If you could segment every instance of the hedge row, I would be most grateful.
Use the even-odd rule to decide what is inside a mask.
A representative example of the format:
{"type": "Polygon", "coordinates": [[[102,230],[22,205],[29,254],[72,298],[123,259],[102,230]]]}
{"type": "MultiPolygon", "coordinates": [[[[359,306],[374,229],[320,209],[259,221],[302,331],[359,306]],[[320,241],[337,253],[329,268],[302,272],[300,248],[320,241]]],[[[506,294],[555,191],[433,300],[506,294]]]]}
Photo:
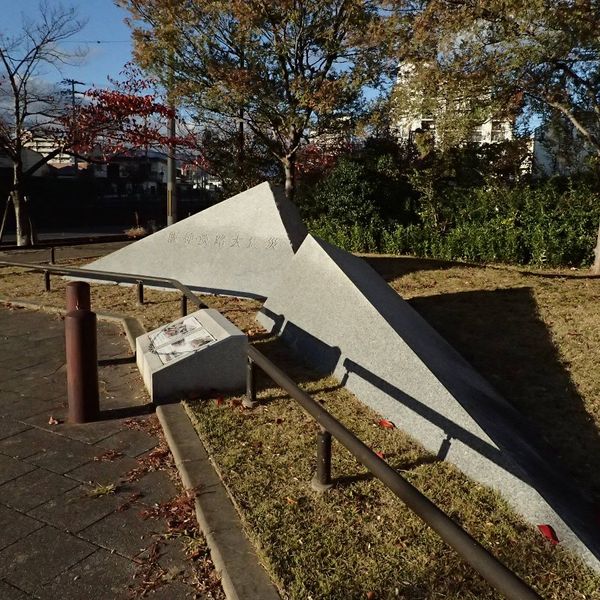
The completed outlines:
{"type": "Polygon", "coordinates": [[[423,257],[480,262],[495,262],[555,266],[583,266],[591,264],[600,218],[600,194],[589,184],[583,182],[558,185],[555,181],[540,186],[498,187],[466,189],[453,188],[438,192],[434,197],[422,198],[416,204],[412,222],[384,221],[375,210],[369,210],[369,219],[361,221],[356,219],[352,222],[327,213],[311,220],[309,226],[312,233],[347,250],[355,252],[379,252],[395,254],[411,254],[423,257]]]}

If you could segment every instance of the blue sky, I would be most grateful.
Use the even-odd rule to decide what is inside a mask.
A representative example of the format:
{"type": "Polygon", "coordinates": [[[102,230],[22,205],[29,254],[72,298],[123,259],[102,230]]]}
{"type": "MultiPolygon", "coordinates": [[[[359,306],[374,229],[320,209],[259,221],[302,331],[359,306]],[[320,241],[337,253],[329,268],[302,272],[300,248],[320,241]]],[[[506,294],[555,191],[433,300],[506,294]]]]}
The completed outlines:
{"type": "MultiPolygon", "coordinates": [[[[54,83],[68,77],[85,83],[85,89],[94,86],[104,87],[108,85],[107,76],[117,77],[126,62],[131,61],[131,50],[130,31],[123,21],[127,14],[124,10],[115,6],[112,0],[75,0],[60,2],[56,0],[47,0],[49,5],[59,4],[76,7],[80,18],[87,20],[87,24],[81,32],[73,37],[72,41],[87,42],[80,44],[69,42],[62,47],[66,48],[80,46],[88,49],[87,56],[80,66],[68,66],[63,68],[61,73],[50,69],[44,78],[54,83]]],[[[10,34],[17,33],[21,27],[23,14],[34,21],[39,14],[39,0],[0,0],[0,31],[10,34]]]]}

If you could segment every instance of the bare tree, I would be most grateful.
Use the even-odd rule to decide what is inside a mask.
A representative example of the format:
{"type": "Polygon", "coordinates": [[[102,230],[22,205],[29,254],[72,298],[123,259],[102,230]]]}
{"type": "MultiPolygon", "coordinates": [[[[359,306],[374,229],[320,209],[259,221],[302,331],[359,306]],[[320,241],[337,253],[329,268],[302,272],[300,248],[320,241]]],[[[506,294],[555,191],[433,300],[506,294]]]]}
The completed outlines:
{"type": "Polygon", "coordinates": [[[32,244],[32,229],[26,201],[26,184],[29,177],[50,160],[68,147],[70,137],[68,113],[70,109],[57,89],[44,83],[44,76],[52,69],[60,70],[62,66],[78,61],[84,56],[80,49],[68,52],[61,48],[61,42],[78,33],[86,23],[78,18],[76,9],[41,2],[38,10],[39,14],[35,21],[23,17],[21,30],[13,35],[0,31],[0,151],[7,155],[13,164],[13,180],[4,215],[2,227],[12,206],[15,215],[17,243],[20,247],[32,244]],[[26,168],[23,159],[24,149],[28,141],[36,136],[55,139],[55,149],[36,163],[26,168]]]}

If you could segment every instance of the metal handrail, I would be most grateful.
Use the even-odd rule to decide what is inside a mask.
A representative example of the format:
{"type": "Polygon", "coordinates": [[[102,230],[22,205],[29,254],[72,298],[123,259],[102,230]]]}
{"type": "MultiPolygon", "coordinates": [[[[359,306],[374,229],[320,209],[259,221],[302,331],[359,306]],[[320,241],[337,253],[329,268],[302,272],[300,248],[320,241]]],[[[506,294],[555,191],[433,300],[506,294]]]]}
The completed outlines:
{"type": "MultiPolygon", "coordinates": [[[[15,261],[0,261],[0,266],[12,266],[24,268],[44,273],[46,282],[46,289],[49,290],[49,273],[86,279],[109,281],[119,283],[124,283],[155,286],[162,287],[168,287],[179,290],[182,294],[182,299],[188,299],[199,308],[208,308],[188,287],[177,280],[170,278],[132,274],[67,267],[30,263],[15,261]]],[[[182,309],[186,307],[186,303],[182,301],[182,309]]]]}
{"type": "MultiPolygon", "coordinates": [[[[253,346],[249,346],[248,351],[249,360],[254,363],[295,400],[328,432],[333,436],[373,474],[397,496],[417,515],[426,523],[467,562],[494,587],[510,600],[542,600],[540,596],[432,502],[391,467],[355,435],[298,386],[290,377],[253,346]]],[[[254,395],[254,383],[249,386],[249,394],[254,395]]],[[[253,377],[249,377],[249,385],[253,381],[253,377]]],[[[252,402],[256,398],[248,398],[252,402]]]]}

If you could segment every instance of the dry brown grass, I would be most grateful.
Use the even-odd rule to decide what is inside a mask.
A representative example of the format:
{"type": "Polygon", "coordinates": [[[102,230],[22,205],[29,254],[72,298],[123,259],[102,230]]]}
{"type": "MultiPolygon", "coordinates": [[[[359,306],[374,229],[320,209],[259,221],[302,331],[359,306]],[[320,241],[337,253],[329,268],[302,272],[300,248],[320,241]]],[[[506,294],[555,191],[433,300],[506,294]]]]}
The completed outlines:
{"type": "MultiPolygon", "coordinates": [[[[236,397],[192,403],[199,432],[211,451],[275,580],[286,597],[297,599],[402,598],[409,600],[440,598],[467,599],[500,598],[489,587],[386,489],[366,473],[346,451],[334,444],[334,472],[339,484],[323,497],[311,491],[308,484],[314,467],[315,425],[286,395],[263,379],[259,385],[261,406],[253,411],[242,410],[236,397]]],[[[586,489],[600,498],[600,476],[593,467],[600,448],[598,429],[600,418],[600,375],[597,368],[600,351],[600,281],[572,271],[528,272],[516,268],[458,265],[405,258],[372,257],[371,262],[414,307],[539,428],[548,441],[557,448],[562,462],[586,489]]],[[[371,447],[383,453],[391,464],[548,599],[600,599],[600,579],[558,547],[554,547],[512,513],[495,493],[469,480],[450,465],[436,461],[401,431],[379,429],[376,416],[331,379],[321,378],[298,365],[277,342],[265,339],[260,347],[371,447]]],[[[136,314],[148,329],[178,317],[178,296],[147,289],[148,306],[136,307],[134,289],[100,284],[92,289],[95,309],[136,314]]],[[[0,295],[42,298],[46,303],[62,304],[65,284],[57,280],[53,292],[44,294],[41,276],[18,273],[8,269],[0,271],[0,295]]],[[[252,318],[260,303],[208,296],[205,300],[258,340],[263,337],[252,318]]]]}
{"type": "MultiPolygon", "coordinates": [[[[467,599],[500,598],[485,582],[377,480],[373,479],[344,448],[334,443],[333,472],[338,484],[326,495],[318,495],[308,486],[315,464],[316,424],[289,397],[262,377],[259,387],[260,407],[250,412],[239,407],[240,398],[210,399],[190,403],[198,429],[234,495],[252,537],[260,547],[264,560],[287,599],[330,599],[365,598],[372,591],[375,598],[401,598],[408,600],[439,598],[467,599]]],[[[336,380],[319,377],[292,361],[278,342],[268,340],[258,346],[373,449],[382,453],[389,463],[548,599],[600,598],[600,580],[560,548],[551,546],[535,529],[524,524],[497,495],[481,485],[475,484],[447,463],[440,462],[400,431],[380,428],[379,417],[338,386],[336,380]]]]}

